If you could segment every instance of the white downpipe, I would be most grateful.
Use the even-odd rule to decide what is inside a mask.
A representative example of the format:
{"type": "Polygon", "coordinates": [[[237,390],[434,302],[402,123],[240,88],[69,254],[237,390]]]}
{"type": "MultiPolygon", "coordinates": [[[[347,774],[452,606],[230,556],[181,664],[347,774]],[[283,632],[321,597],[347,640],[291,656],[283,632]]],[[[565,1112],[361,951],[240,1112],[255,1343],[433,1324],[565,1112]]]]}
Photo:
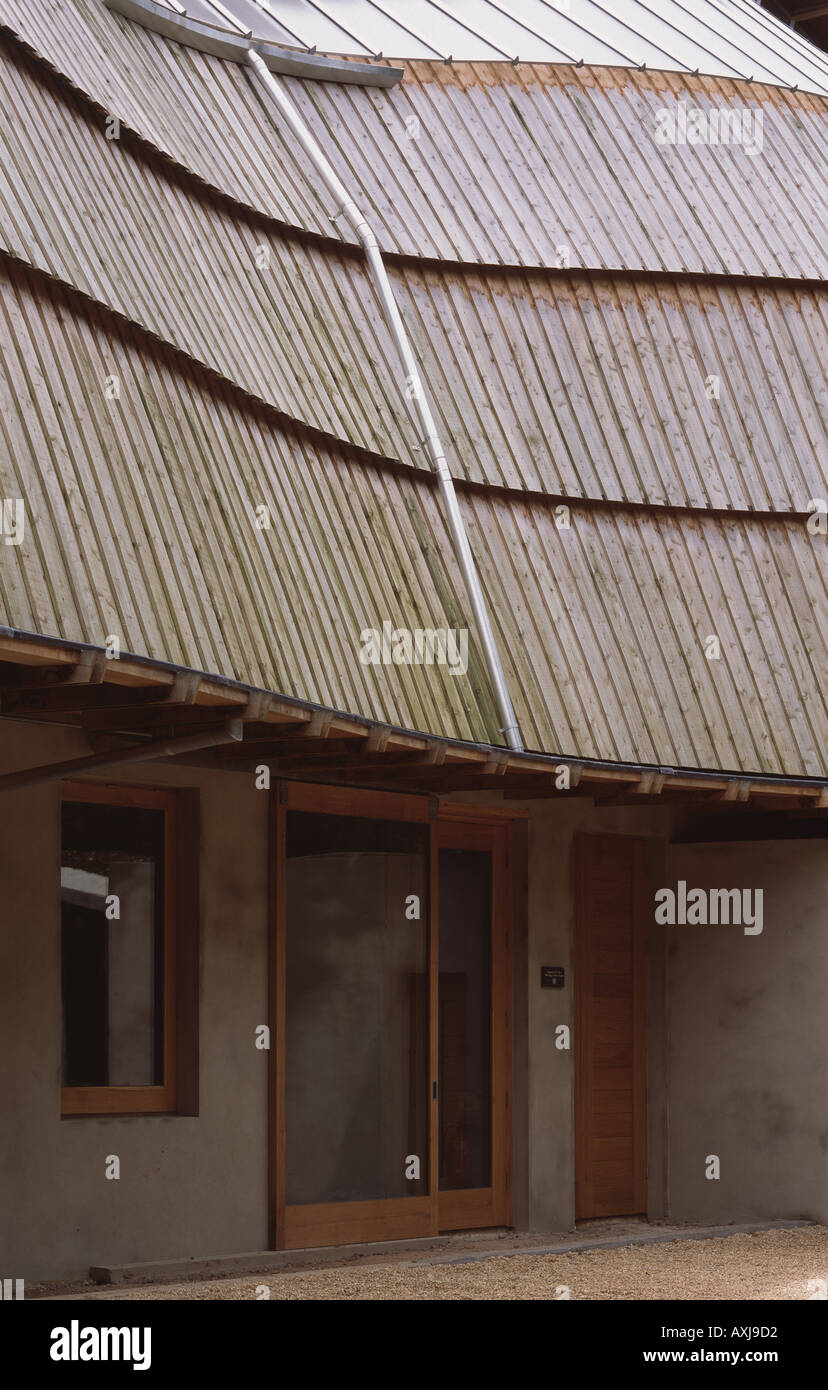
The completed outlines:
{"type": "Polygon", "coordinates": [[[393,292],[375,235],[333,168],[279,79],[271,73],[256,48],[248,48],[248,60],[324,181],[337,204],[336,216],[345,215],[364,249],[377,291],[393,333],[407,379],[404,399],[411,400],[423,433],[431,463],[439,482],[457,555],[463,572],[501,721],[501,729],[510,750],[523,752],[520,732],[506,682],[473,555],[469,543],[454,486],[412,349],[393,292]]]}

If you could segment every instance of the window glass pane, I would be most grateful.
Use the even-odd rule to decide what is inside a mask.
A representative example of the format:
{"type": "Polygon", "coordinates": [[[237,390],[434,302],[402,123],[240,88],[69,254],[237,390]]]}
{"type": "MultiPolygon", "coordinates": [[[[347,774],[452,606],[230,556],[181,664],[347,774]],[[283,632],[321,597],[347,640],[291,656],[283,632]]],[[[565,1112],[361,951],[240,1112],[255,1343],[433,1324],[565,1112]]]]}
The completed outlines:
{"type": "Polygon", "coordinates": [[[63,1020],[62,1071],[64,1086],[163,1085],[163,867],[164,813],[158,810],[66,801],[62,808],[62,850],[61,867],[63,1020]]]}
{"type": "Polygon", "coordinates": [[[440,1162],[439,1181],[441,1190],[488,1188],[491,1182],[491,856],[487,851],[442,849],[439,854],[439,936],[440,1162]]]}
{"type": "Polygon", "coordinates": [[[287,821],[286,1199],[289,1205],[421,1196],[427,1193],[428,1015],[427,932],[427,829],[422,825],[290,811],[287,821]]]}

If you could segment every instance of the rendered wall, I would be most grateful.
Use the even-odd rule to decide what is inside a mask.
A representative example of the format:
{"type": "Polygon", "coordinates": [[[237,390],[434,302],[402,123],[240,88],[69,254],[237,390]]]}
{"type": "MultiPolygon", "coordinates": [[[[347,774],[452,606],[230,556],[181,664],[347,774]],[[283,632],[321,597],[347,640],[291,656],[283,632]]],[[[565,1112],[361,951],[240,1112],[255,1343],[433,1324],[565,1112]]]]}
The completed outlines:
{"type": "MultiPolygon", "coordinates": [[[[256,1251],[267,1247],[267,1052],[255,1048],[255,1027],[267,1020],[266,910],[267,892],[267,796],[245,775],[137,766],[107,780],[159,786],[199,786],[201,795],[201,909],[199,1114],[193,1117],[60,1118],[61,991],[60,980],[59,800],[56,784],[3,795],[0,799],[0,1262],[4,1276],[31,1279],[85,1275],[90,1265],[256,1251]],[[120,1157],[120,1180],[106,1180],[104,1163],[111,1153],[120,1157]]],[[[9,770],[87,753],[87,744],[69,732],[39,730],[6,721],[0,727],[0,765],[9,770]]]]}
{"type": "Polygon", "coordinates": [[[516,1223],[536,1231],[563,1232],[574,1226],[573,1052],[555,1049],[555,1027],[573,1022],[572,961],[573,904],[571,866],[573,837],[578,831],[645,836],[647,840],[645,902],[653,905],[646,924],[648,1144],[648,1215],[681,1221],[728,1222],[781,1218],[828,1218],[828,842],[785,839],[669,846],[689,812],[680,806],[600,807],[582,799],[529,801],[526,922],[515,922],[518,946],[524,933],[516,1002],[516,1058],[526,1058],[514,1079],[519,1106],[515,1129],[516,1223]],[[755,886],[764,888],[764,930],[760,937],[745,936],[740,927],[672,927],[655,923],[654,891],[682,877],[689,883],[716,887],[755,886]],[[567,975],[564,990],[540,989],[541,964],[563,965],[567,975]],[[704,1159],[712,1152],[723,1160],[720,1180],[706,1180],[704,1159]]]}
{"type": "MultiPolygon", "coordinates": [[[[646,927],[649,1214],[681,1220],[717,1221],[806,1216],[828,1219],[828,1113],[825,1002],[828,979],[828,845],[815,840],[673,846],[666,868],[665,845],[680,808],[595,807],[589,799],[526,802],[525,873],[517,863],[515,1046],[515,1207],[517,1224],[541,1233],[573,1228],[573,1053],[555,1048],[555,1029],[572,1021],[572,841],[577,831],[640,835],[648,839],[646,895],[680,877],[702,886],[764,886],[764,933],[751,938],[732,928],[646,927]],[[565,989],[541,990],[540,966],[564,965],[565,989]],[[722,1159],[719,1182],[704,1179],[704,1158],[714,1152],[722,1159]]],[[[0,1260],[4,1277],[39,1278],[84,1275],[90,1265],[233,1253],[267,1248],[267,1054],[254,1048],[255,1025],[267,1021],[267,799],[246,775],[137,766],[109,780],[201,789],[200,1113],[185,1117],[60,1118],[60,1008],[59,805],[56,785],[9,794],[0,801],[0,1260]],[[105,1160],[112,1153],[121,1157],[120,1181],[105,1180],[105,1160]]],[[[86,753],[84,741],[71,732],[0,723],[0,762],[8,770],[86,753]]]]}
{"type": "Polygon", "coordinates": [[[708,1222],[788,1218],[828,1219],[828,844],[825,840],[673,845],[665,887],[683,878],[687,886],[763,888],[763,931],[747,936],[739,925],[667,926],[669,991],[669,1209],[673,1219],[708,1222]],[[720,1179],[705,1178],[707,1155],[719,1156],[720,1179]]]}

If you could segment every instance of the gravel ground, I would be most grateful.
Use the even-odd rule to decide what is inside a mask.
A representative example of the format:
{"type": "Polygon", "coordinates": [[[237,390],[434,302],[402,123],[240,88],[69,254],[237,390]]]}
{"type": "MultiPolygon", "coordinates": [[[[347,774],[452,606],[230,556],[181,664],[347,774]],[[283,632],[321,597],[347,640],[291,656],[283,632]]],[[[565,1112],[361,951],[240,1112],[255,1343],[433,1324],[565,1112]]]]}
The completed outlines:
{"type": "Polygon", "coordinates": [[[263,1296],[256,1289],[266,1285],[271,1300],[546,1300],[561,1297],[560,1287],[569,1288],[572,1300],[640,1300],[671,1299],[734,1300],[744,1299],[803,1300],[814,1297],[808,1280],[828,1280],[828,1227],[818,1226],[715,1238],[589,1250],[558,1255],[495,1257],[463,1264],[385,1263],[128,1289],[108,1292],[105,1298],[123,1300],[248,1300],[263,1296]]]}

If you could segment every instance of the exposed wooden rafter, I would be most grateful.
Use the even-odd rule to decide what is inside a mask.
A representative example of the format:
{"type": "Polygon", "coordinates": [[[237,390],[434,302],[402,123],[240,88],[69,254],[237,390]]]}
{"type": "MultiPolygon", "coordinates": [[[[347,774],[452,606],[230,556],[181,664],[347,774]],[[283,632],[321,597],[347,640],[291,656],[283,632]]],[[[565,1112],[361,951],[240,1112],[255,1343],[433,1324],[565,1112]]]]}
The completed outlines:
{"type": "Polygon", "coordinates": [[[751,777],[596,763],[539,754],[513,754],[506,749],[468,743],[397,729],[205,674],[183,670],[128,655],[109,661],[101,651],[3,632],[0,636],[0,717],[79,729],[92,751],[81,759],[7,775],[6,786],[82,773],[124,763],[158,759],[228,771],[251,771],[265,764],[279,778],[442,794],[463,791],[493,791],[508,801],[589,796],[602,805],[641,805],[701,801],[737,807],[748,804],[828,812],[828,781],[751,777]]]}

